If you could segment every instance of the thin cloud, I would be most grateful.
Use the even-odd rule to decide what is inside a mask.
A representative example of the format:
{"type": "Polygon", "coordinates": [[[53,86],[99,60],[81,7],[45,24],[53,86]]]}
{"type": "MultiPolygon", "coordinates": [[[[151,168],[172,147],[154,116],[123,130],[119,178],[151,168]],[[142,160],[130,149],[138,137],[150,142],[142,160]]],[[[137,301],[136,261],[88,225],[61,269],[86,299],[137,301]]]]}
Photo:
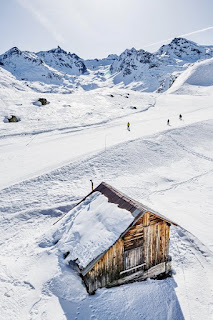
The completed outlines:
{"type": "MultiPolygon", "coordinates": [[[[212,30],[213,28],[213,26],[207,28],[205,28],[198,30],[188,33],[177,36],[178,37],[183,37],[188,36],[199,33],[204,32],[210,30],[212,30]]],[[[153,46],[159,44],[161,44],[172,40],[175,38],[170,38],[168,39],[167,39],[157,42],[147,45],[143,46],[144,48],[153,46]]]]}
{"type": "Polygon", "coordinates": [[[54,26],[45,15],[38,10],[27,0],[17,0],[18,3],[25,9],[31,12],[33,15],[39,22],[53,37],[56,41],[60,43],[64,43],[65,42],[63,37],[59,32],[55,30],[54,26]]]}

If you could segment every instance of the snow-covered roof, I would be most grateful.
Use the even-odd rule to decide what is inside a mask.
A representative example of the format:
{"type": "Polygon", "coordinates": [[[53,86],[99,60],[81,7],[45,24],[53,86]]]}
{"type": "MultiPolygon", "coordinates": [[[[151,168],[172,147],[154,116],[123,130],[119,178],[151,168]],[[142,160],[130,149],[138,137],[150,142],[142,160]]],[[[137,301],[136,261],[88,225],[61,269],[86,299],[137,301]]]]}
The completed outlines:
{"type": "Polygon", "coordinates": [[[66,216],[61,225],[62,235],[59,242],[59,247],[62,252],[66,254],[69,253],[66,258],[66,262],[75,261],[83,274],[86,274],[108,249],[146,212],[148,211],[156,215],[163,220],[174,224],[176,224],[163,216],[138,202],[133,200],[117,190],[103,182],[98,187],[85,198],[73,209],[66,216]]]}
{"type": "Polygon", "coordinates": [[[70,252],[67,258],[67,261],[75,261],[81,269],[85,268],[90,262],[113,245],[120,236],[123,231],[127,229],[134,219],[132,215],[129,211],[120,208],[116,205],[108,202],[108,198],[97,191],[89,196],[73,210],[69,213],[72,215],[77,213],[74,220],[66,221],[66,228],[59,244],[61,250],[65,253],[70,252]]]}

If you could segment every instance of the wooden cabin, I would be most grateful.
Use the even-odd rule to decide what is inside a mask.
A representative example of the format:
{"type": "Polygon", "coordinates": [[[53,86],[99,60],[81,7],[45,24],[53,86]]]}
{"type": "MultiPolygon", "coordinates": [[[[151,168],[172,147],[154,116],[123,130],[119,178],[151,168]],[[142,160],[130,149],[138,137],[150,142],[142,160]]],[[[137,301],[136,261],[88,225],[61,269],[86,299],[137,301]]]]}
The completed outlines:
{"type": "MultiPolygon", "coordinates": [[[[154,278],[162,274],[168,274],[171,269],[171,258],[169,255],[169,233],[171,224],[176,224],[160,214],[123,194],[106,183],[102,182],[99,186],[90,193],[80,204],[84,206],[85,200],[88,206],[89,198],[94,194],[100,194],[107,198],[107,202],[111,204],[110,210],[112,210],[112,205],[123,210],[124,214],[131,216],[124,226],[124,230],[120,229],[113,239],[113,243],[106,245],[103,251],[103,242],[99,252],[98,244],[91,257],[83,266],[78,257],[83,252],[75,253],[68,261],[75,261],[78,271],[82,278],[86,286],[87,290],[90,294],[94,293],[96,289],[103,287],[109,287],[135,281],[144,280],[147,278],[154,278]]],[[[85,215],[85,221],[89,216],[90,206],[88,208],[85,215]]],[[[89,244],[92,240],[88,240],[87,250],[89,251],[89,244]]],[[[69,249],[69,253],[73,251],[74,247],[69,249]]],[[[119,228],[119,219],[116,223],[119,228]]],[[[76,212],[81,209],[75,208],[76,212]]],[[[85,251],[85,255],[90,253],[85,251]]],[[[122,224],[122,215],[120,221],[122,224]]],[[[76,242],[73,246],[77,246],[76,242]]]]}

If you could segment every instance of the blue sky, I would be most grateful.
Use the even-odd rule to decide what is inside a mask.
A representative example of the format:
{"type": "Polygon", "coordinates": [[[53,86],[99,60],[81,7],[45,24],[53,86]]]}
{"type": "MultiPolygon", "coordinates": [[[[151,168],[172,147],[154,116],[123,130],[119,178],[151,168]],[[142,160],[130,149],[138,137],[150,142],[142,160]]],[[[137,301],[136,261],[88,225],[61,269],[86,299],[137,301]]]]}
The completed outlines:
{"type": "Polygon", "coordinates": [[[35,51],[46,50],[56,47],[59,45],[66,50],[76,53],[83,58],[99,58],[104,57],[111,53],[115,53],[119,54],[127,48],[145,49],[152,52],[156,50],[164,43],[168,43],[173,38],[179,36],[183,36],[200,44],[213,45],[213,0],[109,0],[105,1],[99,0],[2,0],[0,12],[0,53],[4,52],[10,48],[16,46],[23,50],[35,51]]]}

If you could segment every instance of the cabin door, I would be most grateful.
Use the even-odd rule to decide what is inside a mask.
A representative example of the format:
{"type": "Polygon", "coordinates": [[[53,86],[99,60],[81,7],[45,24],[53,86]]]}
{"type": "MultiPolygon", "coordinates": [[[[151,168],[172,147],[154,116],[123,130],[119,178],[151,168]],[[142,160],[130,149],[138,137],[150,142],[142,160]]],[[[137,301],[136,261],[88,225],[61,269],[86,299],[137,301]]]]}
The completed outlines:
{"type": "Polygon", "coordinates": [[[143,265],[143,248],[141,245],[140,247],[136,247],[136,248],[125,251],[124,252],[124,270],[127,270],[141,265],[142,263],[143,265]]]}

